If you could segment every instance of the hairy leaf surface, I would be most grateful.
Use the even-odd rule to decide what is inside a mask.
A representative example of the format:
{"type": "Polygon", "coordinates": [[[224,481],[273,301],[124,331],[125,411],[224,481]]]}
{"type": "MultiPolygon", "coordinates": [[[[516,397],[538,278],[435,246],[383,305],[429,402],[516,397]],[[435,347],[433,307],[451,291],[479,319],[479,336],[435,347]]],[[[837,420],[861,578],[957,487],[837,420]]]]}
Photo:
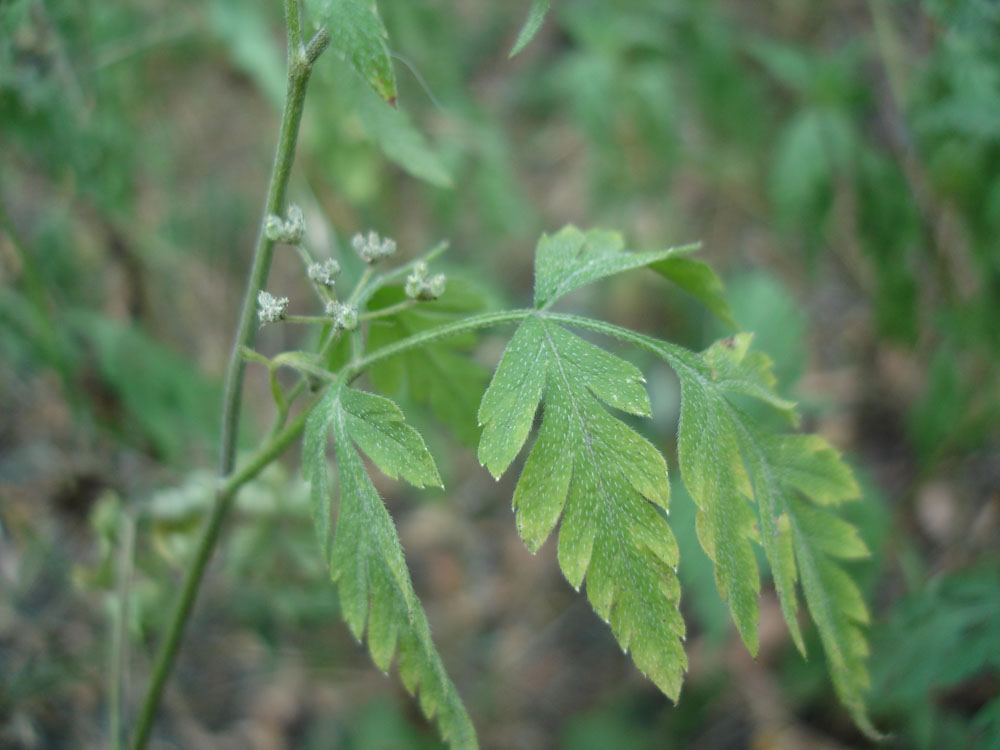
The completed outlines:
{"type": "Polygon", "coordinates": [[[388,34],[379,14],[374,0],[310,0],[308,7],[317,25],[328,25],[332,46],[361,76],[383,100],[394,105],[397,97],[395,74],[387,44],[388,34]]]}
{"type": "Polygon", "coordinates": [[[544,234],[537,245],[535,264],[535,307],[545,308],[564,295],[580,287],[606,277],[695,251],[698,244],[646,252],[624,252],[624,241],[619,233],[595,229],[584,232],[570,225],[553,235],[544,234]]]}
{"type": "Polygon", "coordinates": [[[366,632],[370,656],[382,670],[388,670],[397,651],[400,677],[409,691],[418,694],[423,713],[436,721],[443,738],[454,747],[477,747],[474,728],[433,643],[427,618],[412,586],[397,531],[360,458],[355,444],[388,476],[401,476],[416,485],[441,484],[434,463],[418,433],[406,424],[399,409],[388,399],[346,387],[340,380],[332,385],[308,419],[304,440],[303,469],[311,488],[313,511],[320,542],[339,592],[342,611],[352,633],[360,640],[366,632]],[[326,464],[327,432],[334,434],[340,490],[340,504],[335,534],[330,527],[331,502],[326,464]]]}
{"type": "Polygon", "coordinates": [[[540,402],[544,403],[542,423],[515,490],[513,502],[519,532],[531,551],[537,550],[562,518],[558,539],[558,561],[565,576],[576,589],[586,581],[587,595],[597,614],[609,624],[623,650],[630,650],[637,666],[669,696],[677,700],[686,663],[682,642],[685,630],[678,608],[680,589],[675,573],[678,557],[677,545],[664,517],[670,499],[666,462],[653,446],[605,408],[602,403],[635,415],[648,416],[650,407],[641,372],[629,364],[540,317],[530,317],[519,327],[505,352],[480,407],[479,418],[484,427],[478,457],[496,477],[506,470],[525,442],[540,402]]]}
{"type": "Polygon", "coordinates": [[[786,416],[794,415],[793,405],[776,395],[768,357],[749,351],[750,336],[744,334],[718,342],[699,356],[660,341],[648,346],[669,361],[679,375],[682,391],[679,452],[683,479],[698,506],[698,538],[714,562],[719,590],[727,600],[742,638],[752,653],[757,649],[757,594],[759,582],[750,542],[759,536],[772,570],[784,616],[799,650],[806,652],[798,621],[797,585],[800,581],[808,608],[817,628],[828,660],[835,689],[859,727],[873,738],[879,735],[867,716],[863,696],[869,685],[866,663],[868,650],[862,626],[868,622],[868,613],[859,589],[837,560],[867,556],[867,549],[854,528],[827,509],[861,495],[850,469],[824,439],[815,435],[777,434],[762,427],[731,400],[732,395],[756,397],[786,416]]]}

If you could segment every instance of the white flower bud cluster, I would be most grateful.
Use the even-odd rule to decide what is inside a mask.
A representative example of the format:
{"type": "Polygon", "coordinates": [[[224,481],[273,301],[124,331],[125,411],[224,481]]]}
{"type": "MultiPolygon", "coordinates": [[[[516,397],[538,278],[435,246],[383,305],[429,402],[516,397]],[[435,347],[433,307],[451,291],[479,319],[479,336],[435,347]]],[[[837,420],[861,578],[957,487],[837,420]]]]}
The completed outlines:
{"type": "Polygon", "coordinates": [[[439,273],[430,278],[427,263],[421,262],[416,265],[406,280],[404,290],[408,298],[420,300],[432,300],[440,298],[445,293],[446,283],[446,275],[439,273]]]}
{"type": "Polygon", "coordinates": [[[294,245],[300,242],[304,234],[305,229],[304,216],[301,208],[294,204],[289,207],[286,220],[282,220],[278,215],[271,214],[266,217],[264,228],[265,234],[271,241],[294,245]]]}
{"type": "Polygon", "coordinates": [[[390,238],[381,238],[375,231],[370,231],[367,235],[355,234],[351,241],[352,246],[359,256],[367,263],[374,264],[395,254],[397,249],[396,241],[390,238]]]}
{"type": "Polygon", "coordinates": [[[288,297],[284,297],[278,298],[265,291],[261,290],[258,295],[258,317],[261,323],[274,322],[281,320],[285,317],[289,303],[288,297]]]}
{"type": "Polygon", "coordinates": [[[341,270],[340,264],[332,258],[328,258],[322,264],[317,262],[312,263],[308,266],[307,273],[310,280],[327,287],[333,287],[336,279],[341,270]]]}
{"type": "Polygon", "coordinates": [[[332,301],[327,303],[325,310],[326,315],[332,318],[334,327],[339,330],[345,330],[350,331],[355,329],[358,324],[358,311],[356,307],[348,304],[332,301]]]}

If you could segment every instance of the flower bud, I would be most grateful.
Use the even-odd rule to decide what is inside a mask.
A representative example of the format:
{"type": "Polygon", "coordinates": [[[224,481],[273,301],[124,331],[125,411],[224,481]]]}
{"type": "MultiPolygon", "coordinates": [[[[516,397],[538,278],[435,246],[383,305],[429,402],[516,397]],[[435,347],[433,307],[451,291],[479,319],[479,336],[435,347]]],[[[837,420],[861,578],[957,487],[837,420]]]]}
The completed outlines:
{"type": "Polygon", "coordinates": [[[370,231],[366,236],[359,233],[352,237],[351,244],[357,254],[366,262],[371,265],[395,254],[397,250],[396,241],[390,238],[381,238],[374,231],[370,231]]]}
{"type": "Polygon", "coordinates": [[[304,235],[305,227],[303,211],[296,205],[291,205],[288,210],[286,220],[282,220],[279,216],[271,214],[266,217],[264,227],[264,233],[269,240],[286,244],[298,244],[304,235]]]}
{"type": "Polygon", "coordinates": [[[289,244],[296,244],[300,242],[304,234],[305,228],[304,216],[302,210],[299,206],[293,204],[289,206],[286,219],[284,226],[285,234],[283,241],[289,244]]]}
{"type": "Polygon", "coordinates": [[[341,268],[339,263],[332,258],[328,258],[322,263],[313,263],[309,265],[307,272],[309,279],[317,283],[327,287],[333,287],[337,276],[340,272],[341,268]]]}
{"type": "Polygon", "coordinates": [[[289,303],[288,297],[284,297],[278,298],[263,290],[258,293],[258,317],[261,323],[274,322],[284,319],[289,303]]]}
{"type": "Polygon", "coordinates": [[[284,231],[284,223],[278,215],[270,214],[265,218],[264,231],[267,238],[273,242],[280,241],[284,231]]]}
{"type": "Polygon", "coordinates": [[[446,286],[446,275],[438,274],[432,277],[428,277],[428,267],[426,263],[420,262],[414,266],[413,270],[406,280],[404,287],[405,294],[411,299],[426,300],[438,299],[444,294],[446,286]]]}
{"type": "Polygon", "coordinates": [[[358,311],[355,306],[337,302],[328,302],[325,308],[326,315],[332,318],[335,329],[351,331],[358,327],[358,311]]]}

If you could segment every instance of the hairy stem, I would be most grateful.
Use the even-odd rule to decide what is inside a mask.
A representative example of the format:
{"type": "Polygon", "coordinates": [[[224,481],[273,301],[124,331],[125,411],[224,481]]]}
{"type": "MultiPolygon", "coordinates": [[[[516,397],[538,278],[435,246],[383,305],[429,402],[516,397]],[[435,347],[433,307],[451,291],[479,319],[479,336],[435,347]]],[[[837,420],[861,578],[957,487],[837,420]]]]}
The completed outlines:
{"type": "MultiPolygon", "coordinates": [[[[281,213],[294,157],[307,86],[312,66],[301,46],[292,44],[290,32],[286,98],[273,166],[246,291],[225,382],[220,461],[220,475],[225,476],[231,472],[234,464],[245,363],[239,353],[242,347],[252,345],[256,332],[255,318],[257,293],[265,286],[273,254],[274,242],[267,237],[263,227],[268,215],[281,213]]],[[[289,27],[298,23],[297,0],[286,0],[286,11],[289,27]]],[[[313,48],[322,34],[321,46],[325,47],[329,42],[329,34],[321,31],[309,46],[313,48]]]]}
{"type": "MultiPolygon", "coordinates": [[[[153,675],[131,745],[133,750],[144,747],[151,730],[156,707],[180,644],[180,640],[204,573],[219,536],[220,530],[238,489],[253,478],[278,457],[301,435],[314,401],[263,445],[239,470],[229,473],[217,491],[210,516],[205,523],[196,553],[187,574],[153,670],[153,675]]],[[[535,314],[536,310],[522,309],[481,314],[421,332],[382,348],[345,367],[343,373],[348,382],[380,361],[437,340],[469,331],[518,321],[535,314]]]]}
{"type": "Polygon", "coordinates": [[[692,358],[698,356],[675,344],[633,331],[629,329],[599,320],[570,314],[546,312],[542,314],[547,320],[599,333],[629,343],[666,359],[672,368],[696,372],[693,368],[692,358]]]}
{"type": "Polygon", "coordinates": [[[344,368],[345,379],[349,382],[380,361],[437,340],[469,331],[522,320],[536,313],[533,309],[520,309],[475,315],[453,323],[426,330],[383,347],[353,362],[344,368]]]}
{"type": "Polygon", "coordinates": [[[163,642],[158,653],[151,680],[131,745],[132,750],[146,746],[158,702],[178,649],[185,625],[191,611],[205,570],[213,552],[225,517],[229,511],[238,490],[245,484],[253,479],[267,466],[279,457],[299,436],[303,430],[312,405],[310,405],[252,455],[241,468],[222,481],[217,491],[210,516],[206,519],[195,555],[189,567],[163,642]]]}
{"type": "Polygon", "coordinates": [[[413,299],[406,299],[392,305],[372,311],[366,312],[359,315],[359,321],[367,321],[383,317],[391,316],[411,308],[418,304],[417,300],[413,299]]]}
{"type": "Polygon", "coordinates": [[[328,31],[322,29],[303,50],[298,0],[284,0],[288,41],[288,72],[286,96],[275,156],[246,291],[225,381],[220,458],[220,476],[229,476],[216,495],[210,515],[206,520],[196,552],[173,610],[167,630],[159,647],[152,676],[140,712],[131,745],[133,749],[143,748],[147,743],[162,692],[172,667],[205,570],[213,552],[236,490],[280,454],[302,429],[292,430],[300,421],[295,421],[267,443],[262,462],[260,451],[247,465],[254,471],[245,478],[247,468],[233,474],[245,362],[240,352],[252,344],[256,330],[254,319],[257,293],[263,288],[270,268],[274,244],[265,234],[263,228],[268,215],[281,213],[294,156],[312,64],[330,42],[328,31]]]}

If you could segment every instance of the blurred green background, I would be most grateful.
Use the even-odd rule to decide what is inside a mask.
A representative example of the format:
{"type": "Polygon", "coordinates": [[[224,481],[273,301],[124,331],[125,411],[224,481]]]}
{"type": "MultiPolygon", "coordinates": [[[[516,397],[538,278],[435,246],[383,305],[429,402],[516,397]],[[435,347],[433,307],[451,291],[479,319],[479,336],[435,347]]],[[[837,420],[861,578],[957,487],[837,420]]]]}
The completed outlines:
{"type": "MultiPolygon", "coordinates": [[[[321,58],[311,84],[290,197],[305,209],[310,247],[336,254],[347,236],[371,228],[396,238],[407,258],[446,238],[453,244],[444,266],[491,305],[522,305],[530,296],[534,240],[568,222],[620,229],[636,250],[703,239],[703,255],[725,276],[737,319],[773,357],[786,394],[802,403],[808,424],[844,450],[862,478],[866,499],[848,509],[874,554],[855,568],[873,610],[870,709],[890,748],[1000,748],[1000,5],[993,0],[617,0],[558,0],[537,38],[516,58],[506,56],[531,3],[476,0],[381,1],[401,91],[398,111],[382,104],[332,52],[321,58]]],[[[91,0],[2,0],[0,27],[0,745],[17,749],[106,746],[109,652],[127,581],[125,713],[130,719],[148,675],[151,655],[211,490],[221,381],[264,194],[285,83],[281,3],[250,0],[95,2],[91,0]]],[[[533,558],[518,540],[509,510],[512,480],[494,484],[474,459],[475,425],[443,430],[430,409],[403,403],[438,458],[447,491],[418,492],[375,476],[396,521],[439,648],[488,748],[826,748],[866,746],[834,699],[815,638],[806,662],[792,648],[771,591],[763,595],[761,656],[753,662],[738,643],[693,532],[693,506],[677,482],[671,522],[681,545],[691,671],[677,708],[641,677],[582,599],[560,578],[551,542],[533,558]]],[[[245,490],[204,589],[161,712],[155,748],[434,748],[439,743],[395,678],[385,679],[346,631],[316,550],[294,456],[245,490]]],[[[692,301],[639,274],[575,295],[574,307],[699,349],[727,331],[692,301]]],[[[656,416],[645,432],[673,461],[678,389],[669,370],[637,357],[647,373],[656,416]]],[[[266,379],[251,369],[244,426],[248,448],[272,418],[266,379]]],[[[294,256],[278,253],[268,287],[301,302],[308,295],[294,256]]],[[[298,332],[272,325],[257,342],[268,353],[295,346],[298,332]]],[[[503,342],[485,335],[476,356],[490,368],[503,342]]]]}

